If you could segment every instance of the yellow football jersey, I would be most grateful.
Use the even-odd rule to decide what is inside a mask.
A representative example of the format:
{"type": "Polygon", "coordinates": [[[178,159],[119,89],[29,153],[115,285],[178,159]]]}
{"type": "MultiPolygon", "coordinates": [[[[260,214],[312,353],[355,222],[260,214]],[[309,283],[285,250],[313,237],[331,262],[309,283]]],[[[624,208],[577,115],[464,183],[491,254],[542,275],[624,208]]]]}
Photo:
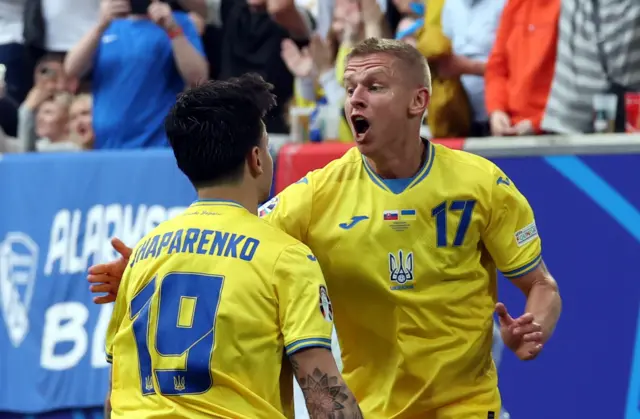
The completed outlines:
{"type": "Polygon", "coordinates": [[[322,169],[310,173],[263,206],[261,211],[272,224],[307,244],[318,258],[332,296],[337,333],[342,353],[344,378],[358,400],[365,416],[370,419],[399,419],[437,417],[443,406],[475,404],[498,415],[500,404],[496,372],[491,357],[493,316],[496,299],[496,267],[507,277],[515,278],[534,269],[541,260],[541,245],[530,204],[510,180],[496,165],[481,157],[427,142],[428,159],[413,179],[384,180],[376,175],[356,147],[322,169]]]}
{"type": "Polygon", "coordinates": [[[252,214],[238,204],[228,201],[197,201],[182,214],[160,225],[138,243],[123,276],[106,339],[107,358],[112,364],[112,418],[272,418],[293,417],[293,374],[285,356],[307,347],[331,347],[332,310],[321,271],[315,257],[306,246],[252,214]]]}

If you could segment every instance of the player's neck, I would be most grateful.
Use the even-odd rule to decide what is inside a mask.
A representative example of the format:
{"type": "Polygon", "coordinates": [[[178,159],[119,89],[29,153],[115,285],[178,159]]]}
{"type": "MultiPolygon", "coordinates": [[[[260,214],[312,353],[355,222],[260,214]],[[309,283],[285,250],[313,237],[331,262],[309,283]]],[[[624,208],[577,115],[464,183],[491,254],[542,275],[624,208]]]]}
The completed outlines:
{"type": "Polygon", "coordinates": [[[404,179],[413,177],[420,169],[424,163],[425,155],[425,145],[420,137],[419,141],[412,140],[404,143],[400,141],[394,143],[394,147],[386,149],[378,156],[366,157],[369,165],[377,175],[385,179],[404,179]]]}
{"type": "Polygon", "coordinates": [[[259,203],[257,197],[255,196],[255,192],[251,193],[237,186],[212,186],[198,189],[198,199],[207,200],[224,200],[236,202],[241,205],[253,214],[257,214],[257,210],[259,203]]]}

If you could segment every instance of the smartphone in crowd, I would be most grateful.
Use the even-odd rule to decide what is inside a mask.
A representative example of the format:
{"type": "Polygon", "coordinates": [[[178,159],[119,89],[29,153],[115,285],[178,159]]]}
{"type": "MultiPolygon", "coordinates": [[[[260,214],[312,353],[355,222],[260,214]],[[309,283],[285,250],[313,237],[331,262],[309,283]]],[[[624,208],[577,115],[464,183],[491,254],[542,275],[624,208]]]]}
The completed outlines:
{"type": "Polygon", "coordinates": [[[147,11],[151,3],[151,0],[130,0],[130,2],[131,14],[136,15],[143,15],[147,14],[147,11]]]}

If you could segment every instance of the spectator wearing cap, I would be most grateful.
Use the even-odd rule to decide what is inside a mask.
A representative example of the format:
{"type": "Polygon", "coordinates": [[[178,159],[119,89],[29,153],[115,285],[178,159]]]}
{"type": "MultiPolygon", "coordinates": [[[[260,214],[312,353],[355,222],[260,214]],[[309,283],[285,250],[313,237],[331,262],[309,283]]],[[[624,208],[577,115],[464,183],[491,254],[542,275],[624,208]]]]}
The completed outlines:
{"type": "Polygon", "coordinates": [[[133,10],[128,0],[102,0],[99,21],[67,55],[65,61],[65,68],[70,75],[81,76],[92,70],[93,124],[96,149],[163,147],[168,144],[163,127],[163,119],[174,102],[177,94],[184,90],[185,86],[193,85],[208,78],[208,66],[197,29],[190,17],[184,12],[172,11],[169,4],[153,0],[147,9],[133,10]]]}

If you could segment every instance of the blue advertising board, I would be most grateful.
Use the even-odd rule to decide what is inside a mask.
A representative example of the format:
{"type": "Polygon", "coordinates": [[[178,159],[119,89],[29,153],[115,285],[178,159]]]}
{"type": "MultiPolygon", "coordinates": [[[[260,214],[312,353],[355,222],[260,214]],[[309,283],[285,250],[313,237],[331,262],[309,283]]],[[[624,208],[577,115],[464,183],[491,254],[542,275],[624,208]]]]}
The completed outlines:
{"type": "MultiPolygon", "coordinates": [[[[151,228],[191,202],[195,194],[184,177],[174,168],[170,153],[163,151],[142,151],[64,155],[8,156],[0,161],[0,197],[2,201],[0,221],[0,372],[0,411],[21,413],[0,413],[0,418],[99,418],[108,376],[102,347],[109,308],[93,306],[85,279],[86,268],[96,261],[115,258],[107,239],[116,234],[131,244],[151,228]],[[58,409],[62,411],[45,414],[38,413],[58,409]]],[[[640,255],[640,155],[615,155],[607,156],[561,156],[494,159],[532,203],[543,242],[544,260],[558,281],[564,302],[563,314],[555,334],[538,360],[523,363],[505,349],[499,371],[504,404],[513,419],[558,419],[589,418],[640,419],[640,279],[631,262],[640,255]]],[[[503,277],[499,283],[499,297],[516,315],[524,309],[524,296],[503,277]]]]}
{"type": "MultiPolygon", "coordinates": [[[[513,355],[505,353],[500,370],[500,386],[505,405],[514,419],[557,418],[601,418],[640,419],[640,279],[633,261],[640,256],[640,155],[612,155],[608,156],[559,156],[536,158],[495,159],[496,163],[511,177],[533,206],[543,243],[544,260],[559,284],[564,303],[562,316],[554,336],[538,360],[527,363],[519,362],[513,355]]],[[[519,291],[502,279],[499,288],[499,297],[512,306],[522,307],[524,300],[519,291]]]]}
{"type": "Polygon", "coordinates": [[[2,201],[0,221],[0,308],[2,315],[0,330],[0,411],[35,413],[65,408],[98,406],[103,403],[109,376],[104,353],[104,338],[112,307],[93,305],[86,279],[87,268],[96,262],[112,260],[116,256],[109,245],[109,237],[119,236],[128,244],[134,244],[156,225],[184,209],[196,197],[193,188],[175,166],[171,153],[165,150],[147,150],[139,152],[92,152],[76,154],[6,155],[0,161],[0,197],[2,201]]]}

